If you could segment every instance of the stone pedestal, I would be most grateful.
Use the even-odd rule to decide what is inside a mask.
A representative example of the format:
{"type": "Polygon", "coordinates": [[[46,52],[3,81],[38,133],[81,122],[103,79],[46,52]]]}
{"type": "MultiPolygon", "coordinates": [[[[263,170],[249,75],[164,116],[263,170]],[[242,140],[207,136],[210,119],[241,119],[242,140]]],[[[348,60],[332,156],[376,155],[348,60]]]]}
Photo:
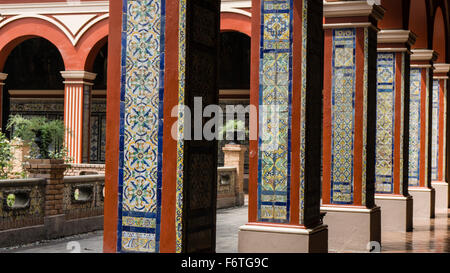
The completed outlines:
{"type": "Polygon", "coordinates": [[[412,196],[407,196],[381,195],[376,195],[375,200],[376,204],[381,208],[381,225],[383,231],[398,231],[405,232],[412,231],[413,227],[413,200],[412,196]]]}
{"type": "Polygon", "coordinates": [[[447,182],[443,182],[435,181],[433,183],[432,181],[432,186],[435,191],[435,212],[438,213],[445,213],[445,215],[448,211],[449,205],[449,187],[447,182]]]}
{"type": "Polygon", "coordinates": [[[240,227],[239,236],[239,253],[324,253],[328,252],[328,231],[326,226],[324,224],[313,229],[303,229],[278,227],[255,225],[246,225],[240,227]]]}
{"type": "Polygon", "coordinates": [[[335,252],[351,251],[352,252],[369,252],[368,245],[371,242],[381,242],[381,211],[379,206],[371,209],[365,208],[356,208],[338,207],[332,206],[334,207],[322,207],[321,211],[326,213],[324,220],[324,224],[329,226],[329,250],[335,252]]]}
{"type": "Polygon", "coordinates": [[[245,153],[247,150],[246,146],[235,144],[227,144],[222,148],[224,155],[224,167],[236,167],[236,181],[235,185],[236,201],[236,206],[240,206],[244,205],[244,198],[245,200],[244,193],[244,167],[245,153]]]}
{"type": "Polygon", "coordinates": [[[436,193],[434,188],[409,187],[409,191],[412,196],[414,200],[413,211],[414,209],[414,218],[435,218],[435,197],[436,193]]]}

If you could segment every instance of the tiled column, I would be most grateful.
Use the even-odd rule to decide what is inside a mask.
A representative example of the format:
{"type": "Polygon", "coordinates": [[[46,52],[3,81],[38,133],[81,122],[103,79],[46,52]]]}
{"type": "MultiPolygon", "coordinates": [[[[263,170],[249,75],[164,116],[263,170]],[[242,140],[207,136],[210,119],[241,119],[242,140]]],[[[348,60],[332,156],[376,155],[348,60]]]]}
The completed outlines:
{"type": "Polygon", "coordinates": [[[411,58],[410,83],[410,112],[409,125],[410,129],[409,134],[409,173],[408,177],[409,191],[414,200],[413,211],[414,218],[433,218],[435,214],[435,191],[431,185],[431,171],[432,147],[431,134],[432,101],[433,67],[432,63],[436,57],[435,51],[423,49],[414,49],[411,58]]]}
{"type": "Polygon", "coordinates": [[[448,73],[450,69],[450,64],[434,64],[435,69],[433,75],[433,101],[432,106],[433,110],[432,121],[432,163],[431,172],[432,186],[435,190],[436,194],[435,205],[435,209],[437,213],[447,213],[449,205],[449,186],[445,176],[446,168],[445,170],[446,163],[445,152],[447,143],[446,139],[447,107],[447,89],[448,73]]]}
{"type": "Polygon", "coordinates": [[[385,10],[369,1],[339,1],[337,2],[324,2],[325,31],[324,84],[323,178],[322,205],[321,210],[327,213],[324,222],[329,228],[329,248],[334,251],[366,251],[369,243],[373,241],[381,242],[381,209],[375,205],[375,151],[376,119],[377,35],[377,21],[382,18],[385,10]]]}
{"type": "Polygon", "coordinates": [[[72,163],[85,163],[89,162],[89,149],[90,117],[92,82],[95,78],[96,74],[84,71],[62,71],[61,73],[64,79],[65,88],[64,97],[64,122],[66,129],[65,144],[67,148],[67,155],[71,160],[72,163]]]}
{"type": "Polygon", "coordinates": [[[4,130],[3,129],[5,128],[1,128],[3,125],[3,87],[5,84],[4,82],[7,78],[8,74],[2,73],[0,73],[0,129],[4,130]]]}
{"type": "Polygon", "coordinates": [[[291,1],[253,0],[252,65],[251,104],[259,107],[259,140],[250,140],[249,201],[249,223],[240,228],[238,246],[239,252],[327,252],[327,230],[320,220],[320,174],[321,98],[322,80],[321,76],[322,21],[322,1],[291,1]]]}
{"type": "Polygon", "coordinates": [[[104,250],[108,252],[154,252],[158,253],[201,252],[215,252],[215,232],[217,183],[213,183],[217,178],[217,140],[209,140],[201,133],[207,120],[202,118],[203,106],[218,105],[217,66],[217,57],[219,46],[220,0],[198,1],[174,0],[116,0],[110,2],[110,24],[108,66],[107,142],[104,250]],[[200,114],[198,121],[179,106],[188,106],[193,115],[200,114]],[[202,99],[202,105],[194,105],[198,98],[202,99]]]}
{"type": "Polygon", "coordinates": [[[378,33],[377,90],[376,148],[375,183],[375,203],[381,207],[381,214],[382,230],[405,231],[411,231],[413,226],[413,201],[408,192],[408,147],[409,132],[408,128],[409,120],[409,89],[410,47],[415,41],[415,35],[406,30],[383,30],[378,33]]]}

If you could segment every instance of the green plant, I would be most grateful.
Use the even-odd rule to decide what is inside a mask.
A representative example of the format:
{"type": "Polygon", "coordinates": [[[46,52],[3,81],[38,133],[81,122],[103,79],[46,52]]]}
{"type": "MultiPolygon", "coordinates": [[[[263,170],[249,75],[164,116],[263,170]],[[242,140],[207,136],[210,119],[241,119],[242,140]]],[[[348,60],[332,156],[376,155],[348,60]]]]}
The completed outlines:
{"type": "Polygon", "coordinates": [[[4,134],[0,132],[0,179],[7,179],[8,177],[9,172],[12,170],[12,166],[11,161],[13,157],[13,155],[11,150],[11,146],[9,141],[4,134]]]}
{"type": "Polygon", "coordinates": [[[63,159],[66,154],[64,147],[64,141],[65,129],[63,121],[59,120],[49,120],[44,117],[39,117],[25,118],[19,115],[15,115],[10,118],[6,129],[12,131],[12,136],[19,138],[31,145],[30,158],[53,159],[63,159]]]}
{"type": "Polygon", "coordinates": [[[245,128],[245,122],[244,122],[240,120],[229,120],[221,129],[219,132],[219,136],[224,140],[228,139],[232,138],[235,141],[239,142],[238,137],[238,132],[245,133],[245,137],[249,136],[248,135],[248,129],[245,128]],[[227,139],[227,135],[229,135],[229,136],[227,139]],[[234,134],[232,135],[229,134],[234,134]]]}

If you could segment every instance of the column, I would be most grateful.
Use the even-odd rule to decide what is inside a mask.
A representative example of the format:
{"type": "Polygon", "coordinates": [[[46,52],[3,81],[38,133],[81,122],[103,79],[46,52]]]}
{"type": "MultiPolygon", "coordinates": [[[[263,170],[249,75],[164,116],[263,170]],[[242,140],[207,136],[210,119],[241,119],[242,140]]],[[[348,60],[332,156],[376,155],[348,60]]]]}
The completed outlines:
{"type": "MultiPolygon", "coordinates": [[[[7,78],[8,74],[2,73],[0,73],[0,127],[4,126],[3,125],[3,91],[3,87],[5,84],[4,82],[7,78]]],[[[5,128],[1,128],[2,132],[4,129],[5,128]]]]}
{"type": "Polygon", "coordinates": [[[256,138],[250,141],[249,200],[249,222],[239,229],[238,252],[327,252],[327,228],[320,221],[320,180],[321,122],[322,58],[322,1],[289,1],[253,0],[252,5],[252,58],[251,105],[258,106],[258,130],[259,142],[256,138]]]}
{"type": "Polygon", "coordinates": [[[432,186],[435,190],[436,194],[435,199],[435,211],[438,213],[447,213],[449,205],[449,191],[448,182],[445,177],[446,167],[446,160],[445,156],[446,146],[446,139],[447,107],[447,89],[448,73],[450,69],[450,64],[436,63],[434,65],[435,69],[433,73],[433,100],[432,107],[433,111],[432,120],[432,163],[431,172],[432,186]]]}
{"type": "Polygon", "coordinates": [[[220,1],[152,0],[120,0],[110,2],[110,23],[108,68],[107,136],[105,186],[106,184],[104,247],[104,252],[139,252],[154,253],[215,252],[215,232],[217,183],[211,183],[217,180],[217,140],[206,140],[202,130],[208,119],[203,118],[202,112],[208,105],[218,105],[217,64],[220,18],[220,1]],[[191,112],[187,111],[178,106],[188,106],[191,112]],[[196,121],[190,113],[201,116],[196,121]],[[193,105],[200,100],[203,105],[193,105]],[[197,137],[192,141],[194,132],[197,137]]]}
{"type": "Polygon", "coordinates": [[[383,17],[384,10],[370,1],[337,1],[339,2],[324,2],[325,32],[324,69],[324,77],[323,158],[323,172],[322,211],[326,213],[324,222],[329,228],[329,249],[336,251],[366,251],[370,241],[381,242],[381,209],[375,205],[375,157],[376,111],[377,43],[377,21],[383,17]]]}
{"type": "Polygon", "coordinates": [[[414,218],[433,218],[435,214],[435,191],[431,185],[431,173],[432,143],[431,139],[432,127],[432,88],[433,62],[437,56],[433,50],[421,49],[413,49],[411,57],[410,82],[410,98],[409,139],[409,162],[408,189],[414,200],[413,211],[414,218]]]}
{"type": "Polygon", "coordinates": [[[61,74],[65,80],[64,105],[64,122],[66,130],[65,143],[67,150],[67,155],[70,159],[72,163],[88,163],[89,161],[90,122],[91,94],[93,82],[95,80],[96,74],[84,71],[62,71],[61,74]]]}
{"type": "Polygon", "coordinates": [[[413,200],[408,191],[408,147],[409,132],[408,128],[409,120],[409,74],[411,47],[416,38],[414,34],[407,30],[382,30],[378,34],[377,89],[376,149],[375,170],[375,203],[381,207],[382,231],[411,231],[413,227],[413,200]]]}

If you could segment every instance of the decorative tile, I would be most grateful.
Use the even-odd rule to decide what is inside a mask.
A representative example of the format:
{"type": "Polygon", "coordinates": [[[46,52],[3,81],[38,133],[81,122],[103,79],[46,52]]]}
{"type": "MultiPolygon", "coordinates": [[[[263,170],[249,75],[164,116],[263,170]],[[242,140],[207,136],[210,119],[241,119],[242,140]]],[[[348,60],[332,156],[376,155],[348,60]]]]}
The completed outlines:
{"type": "Polygon", "coordinates": [[[410,126],[409,147],[409,171],[408,180],[409,186],[420,186],[420,134],[421,121],[420,117],[421,109],[421,86],[422,82],[421,69],[411,68],[410,75],[410,117],[409,122],[410,126]]]}
{"type": "Polygon", "coordinates": [[[165,0],[124,0],[123,11],[124,17],[122,37],[122,72],[120,138],[119,181],[119,217],[118,236],[118,252],[159,252],[159,241],[161,209],[162,151],[164,64],[164,45],[165,0]],[[147,226],[137,227],[138,223],[152,223],[151,228],[147,226]]]}
{"type": "Polygon", "coordinates": [[[393,168],[394,170],[394,135],[395,113],[395,53],[379,53],[378,56],[377,68],[378,72],[377,77],[377,110],[376,133],[376,193],[393,193],[394,185],[393,168]]]}
{"type": "Polygon", "coordinates": [[[336,204],[353,204],[353,164],[354,118],[354,104],[355,88],[354,84],[355,72],[355,51],[356,29],[335,29],[333,32],[333,49],[332,80],[332,147],[331,151],[332,155],[331,170],[331,203],[336,204]]]}
{"type": "Polygon", "coordinates": [[[258,209],[259,221],[279,223],[288,223],[290,219],[290,165],[291,160],[290,153],[291,118],[292,82],[291,68],[292,64],[292,10],[292,0],[262,0],[261,25],[260,77],[261,81],[260,90],[260,105],[269,107],[260,109],[260,133],[258,179],[258,209]]]}
{"type": "Polygon", "coordinates": [[[440,111],[439,107],[440,101],[440,85],[439,80],[434,79],[433,82],[433,88],[432,93],[433,98],[432,107],[432,160],[431,175],[431,179],[435,181],[438,180],[438,173],[439,151],[439,117],[440,111]]]}

